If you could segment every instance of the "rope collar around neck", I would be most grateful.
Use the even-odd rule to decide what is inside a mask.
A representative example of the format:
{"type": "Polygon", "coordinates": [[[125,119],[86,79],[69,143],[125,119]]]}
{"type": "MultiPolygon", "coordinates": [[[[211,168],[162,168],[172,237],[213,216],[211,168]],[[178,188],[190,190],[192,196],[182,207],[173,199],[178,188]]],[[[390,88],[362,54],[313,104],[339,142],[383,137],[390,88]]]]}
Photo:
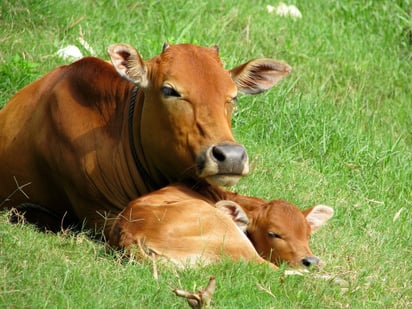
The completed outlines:
{"type": "Polygon", "coordinates": [[[133,89],[130,99],[128,118],[128,120],[129,142],[134,162],[139,174],[143,180],[146,185],[151,187],[152,189],[157,188],[152,179],[149,175],[146,170],[143,166],[138,157],[134,141],[133,118],[135,108],[137,93],[139,88],[136,85],[133,89]]]}

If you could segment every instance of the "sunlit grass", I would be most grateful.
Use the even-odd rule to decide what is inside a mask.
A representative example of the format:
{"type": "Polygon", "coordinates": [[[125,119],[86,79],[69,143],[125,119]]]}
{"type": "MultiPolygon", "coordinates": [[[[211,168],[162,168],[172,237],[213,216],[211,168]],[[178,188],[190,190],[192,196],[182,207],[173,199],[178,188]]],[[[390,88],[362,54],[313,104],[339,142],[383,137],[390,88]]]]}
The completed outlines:
{"type": "Polygon", "coordinates": [[[104,307],[181,308],[185,301],[174,296],[170,289],[177,287],[194,290],[204,287],[210,275],[217,276],[218,286],[212,305],[216,308],[403,308],[411,306],[412,240],[412,86],[412,3],[408,1],[307,1],[295,3],[302,12],[302,19],[281,18],[266,11],[266,1],[147,1],[4,1],[0,5],[0,106],[4,105],[16,91],[65,61],[56,56],[57,50],[71,44],[77,45],[84,54],[89,54],[78,42],[81,34],[101,58],[106,58],[106,47],[116,41],[135,45],[146,59],[159,52],[164,41],[175,43],[189,42],[204,45],[219,44],[221,56],[228,68],[257,57],[275,58],[290,63],[293,73],[270,92],[254,97],[241,96],[233,122],[236,137],[248,148],[253,172],[233,189],[244,194],[287,199],[303,209],[315,204],[327,204],[335,208],[335,216],[327,226],[312,237],[312,250],[327,263],[321,271],[299,276],[284,277],[283,269],[277,272],[253,265],[234,264],[229,262],[196,270],[172,270],[160,267],[159,281],[154,279],[152,265],[120,261],[118,257],[106,254],[103,244],[93,242],[85,236],[42,234],[27,226],[10,226],[3,215],[0,221],[0,307],[61,307],[100,308],[104,307]],[[319,273],[345,280],[346,286],[318,278],[319,273]]]}

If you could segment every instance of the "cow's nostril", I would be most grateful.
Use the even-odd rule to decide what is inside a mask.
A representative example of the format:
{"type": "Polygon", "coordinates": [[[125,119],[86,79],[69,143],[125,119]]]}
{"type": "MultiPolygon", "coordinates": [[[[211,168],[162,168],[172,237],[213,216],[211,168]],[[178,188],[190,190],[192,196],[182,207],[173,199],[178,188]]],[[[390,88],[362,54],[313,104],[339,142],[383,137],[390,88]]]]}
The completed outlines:
{"type": "Polygon", "coordinates": [[[306,257],[302,259],[301,262],[303,266],[308,267],[315,265],[318,265],[319,263],[319,259],[316,257],[306,257]]]}
{"type": "Polygon", "coordinates": [[[213,156],[216,160],[221,162],[225,161],[226,157],[226,156],[223,149],[222,148],[218,146],[214,146],[212,149],[212,154],[213,156]]]}
{"type": "Polygon", "coordinates": [[[205,177],[207,181],[226,186],[235,184],[241,175],[242,176],[247,175],[249,171],[248,158],[245,148],[241,145],[233,143],[223,143],[211,146],[203,151],[196,160],[198,170],[200,177],[205,177]],[[214,176],[214,179],[210,178],[214,176]]]}

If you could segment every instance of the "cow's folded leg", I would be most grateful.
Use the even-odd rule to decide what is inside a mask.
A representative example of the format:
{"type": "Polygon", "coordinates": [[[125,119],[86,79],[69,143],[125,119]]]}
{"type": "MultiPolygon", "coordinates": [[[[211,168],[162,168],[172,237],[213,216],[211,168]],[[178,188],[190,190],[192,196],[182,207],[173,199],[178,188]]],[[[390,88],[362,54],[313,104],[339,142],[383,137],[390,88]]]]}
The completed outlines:
{"type": "Polygon", "coordinates": [[[9,221],[12,223],[27,223],[34,224],[39,230],[46,231],[57,232],[68,229],[76,229],[78,225],[74,220],[65,214],[63,216],[47,208],[37,204],[31,203],[22,203],[16,207],[11,209],[9,213],[9,221]]]}

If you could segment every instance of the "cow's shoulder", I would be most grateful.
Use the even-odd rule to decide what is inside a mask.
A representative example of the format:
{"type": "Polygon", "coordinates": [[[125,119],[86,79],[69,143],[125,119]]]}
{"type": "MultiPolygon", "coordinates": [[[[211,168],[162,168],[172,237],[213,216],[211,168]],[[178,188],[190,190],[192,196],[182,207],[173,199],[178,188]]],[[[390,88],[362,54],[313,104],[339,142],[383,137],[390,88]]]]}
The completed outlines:
{"type": "Polygon", "coordinates": [[[107,78],[111,78],[118,77],[118,75],[114,69],[113,65],[109,62],[103,60],[96,57],[84,57],[70,64],[65,66],[67,71],[71,74],[79,76],[79,77],[88,78],[92,77],[94,79],[107,78]]]}
{"type": "Polygon", "coordinates": [[[81,91],[86,84],[89,92],[91,90],[95,92],[106,89],[113,89],[111,85],[124,82],[128,83],[119,76],[111,63],[95,57],[85,57],[65,67],[65,78],[81,91]]]}
{"type": "Polygon", "coordinates": [[[115,104],[124,100],[133,85],[120,77],[117,73],[112,64],[106,61],[93,57],[85,57],[62,68],[60,75],[57,79],[54,91],[60,96],[71,97],[81,105],[95,108],[101,112],[101,107],[115,104]]]}

